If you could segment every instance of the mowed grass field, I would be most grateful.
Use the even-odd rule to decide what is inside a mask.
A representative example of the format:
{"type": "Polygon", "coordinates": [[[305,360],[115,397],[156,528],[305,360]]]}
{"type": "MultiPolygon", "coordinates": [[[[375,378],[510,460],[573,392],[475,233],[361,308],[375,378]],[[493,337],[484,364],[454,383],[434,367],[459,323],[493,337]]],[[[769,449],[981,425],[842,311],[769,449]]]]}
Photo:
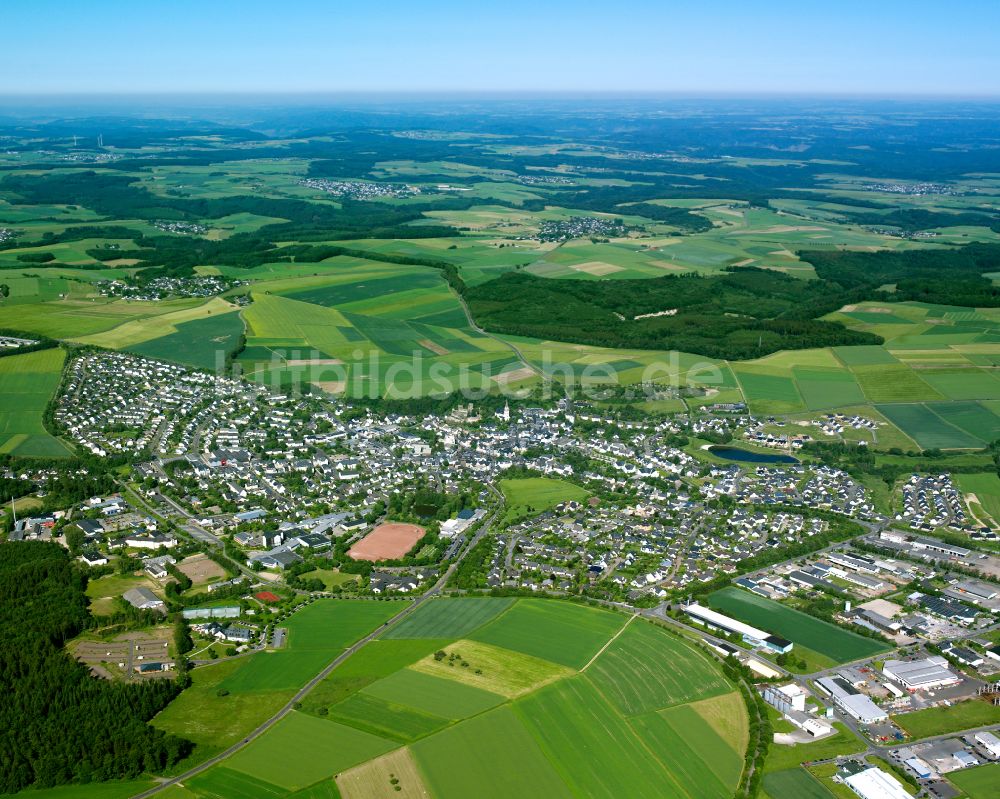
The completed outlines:
{"type": "Polygon", "coordinates": [[[1000,764],[993,763],[973,768],[951,772],[947,778],[970,799],[1000,799],[1000,764]]]}
{"type": "Polygon", "coordinates": [[[709,595],[709,603],[712,608],[744,622],[776,634],[828,658],[834,663],[843,663],[888,650],[888,645],[856,634],[781,604],[734,587],[728,587],[709,595]]]}
{"type": "Polygon", "coordinates": [[[564,502],[573,501],[582,502],[590,495],[586,490],[568,481],[552,478],[517,478],[500,480],[500,484],[508,509],[505,519],[511,521],[544,512],[564,502]]]}
{"type": "Polygon", "coordinates": [[[817,779],[804,769],[800,767],[767,774],[763,780],[763,787],[770,799],[784,799],[785,797],[797,799],[833,799],[833,794],[817,779]]]}
{"type": "MultiPolygon", "coordinates": [[[[647,622],[604,611],[555,600],[523,599],[513,602],[456,598],[428,603],[429,611],[411,616],[408,634],[446,635],[477,626],[476,639],[398,637],[375,639],[336,669],[291,714],[263,736],[190,783],[190,792],[176,799],[283,795],[297,791],[329,791],[332,776],[345,799],[387,796],[452,798],[529,796],[676,797],[683,799],[727,799],[738,784],[749,729],[742,700],[708,657],[647,622]],[[479,635],[505,643],[484,643],[479,635]]],[[[315,637],[339,616],[333,607],[302,618],[290,646],[328,646],[315,637]]],[[[334,631],[330,638],[339,644],[351,637],[347,631],[334,631]]]]}
{"type": "Polygon", "coordinates": [[[940,706],[897,715],[894,720],[901,728],[914,738],[921,738],[933,735],[942,734],[993,724],[1000,723],[1000,708],[985,701],[972,699],[956,703],[948,707],[940,706]]]}
{"type": "Polygon", "coordinates": [[[70,455],[69,448],[46,431],[43,424],[43,415],[59,384],[65,357],[63,349],[55,348],[0,358],[0,454],[41,457],[61,457],[70,455]]]}

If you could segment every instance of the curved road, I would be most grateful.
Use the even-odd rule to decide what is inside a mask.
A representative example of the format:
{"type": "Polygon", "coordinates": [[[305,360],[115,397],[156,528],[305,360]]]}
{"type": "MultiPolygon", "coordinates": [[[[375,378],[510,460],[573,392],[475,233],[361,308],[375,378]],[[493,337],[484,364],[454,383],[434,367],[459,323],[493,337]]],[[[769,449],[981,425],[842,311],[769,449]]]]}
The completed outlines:
{"type": "Polygon", "coordinates": [[[173,785],[178,784],[203,772],[234,754],[265,733],[294,710],[295,705],[299,702],[337,667],[364,646],[409,615],[424,602],[440,593],[458,565],[483,537],[488,535],[490,528],[502,508],[488,517],[461,553],[434,585],[414,601],[408,603],[404,609],[375,630],[345,650],[304,686],[275,714],[250,733],[247,737],[220,753],[179,775],[165,780],[156,786],[132,797],[132,799],[146,799],[173,785]]]}
{"type": "Polygon", "coordinates": [[[467,319],[469,326],[475,331],[482,335],[500,343],[512,350],[525,366],[531,370],[540,377],[545,378],[542,370],[528,360],[517,346],[513,343],[503,339],[485,330],[476,323],[463,296],[453,289],[451,289],[463,310],[467,319]]]}

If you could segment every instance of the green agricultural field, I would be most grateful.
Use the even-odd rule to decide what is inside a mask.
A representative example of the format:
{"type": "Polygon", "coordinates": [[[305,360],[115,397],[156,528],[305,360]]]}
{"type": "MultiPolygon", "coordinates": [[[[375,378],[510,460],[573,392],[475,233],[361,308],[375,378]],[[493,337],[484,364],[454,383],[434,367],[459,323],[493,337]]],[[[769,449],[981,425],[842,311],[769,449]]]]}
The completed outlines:
{"type": "Polygon", "coordinates": [[[763,412],[793,412],[805,409],[805,405],[794,380],[790,377],[774,371],[767,373],[760,371],[761,367],[748,367],[734,362],[732,366],[744,395],[752,408],[756,408],[763,412]]]}
{"type": "Polygon", "coordinates": [[[579,677],[562,681],[518,702],[514,709],[555,765],[560,774],[576,795],[595,797],[642,797],[682,796],[689,795],[676,776],[672,774],[657,760],[653,759],[640,737],[591,684],[579,677]]]}
{"type": "Polygon", "coordinates": [[[463,638],[505,611],[513,604],[514,600],[510,598],[483,597],[458,599],[438,598],[423,604],[413,613],[386,633],[383,638],[388,639],[411,638],[463,638]]]}
{"type": "Polygon", "coordinates": [[[32,457],[63,457],[71,454],[68,446],[47,432],[43,424],[43,414],[59,384],[65,353],[60,349],[50,349],[18,355],[11,355],[0,358],[0,453],[32,457]]]}
{"type": "Polygon", "coordinates": [[[688,707],[680,706],[661,712],[648,714],[629,719],[633,728],[691,796],[700,799],[729,799],[740,779],[743,767],[742,756],[731,749],[701,717],[688,707]]]}
{"type": "Polygon", "coordinates": [[[941,394],[920,378],[916,372],[903,364],[878,364],[853,367],[852,371],[869,401],[876,403],[915,402],[944,399],[941,394]]]}
{"type": "Polygon", "coordinates": [[[573,483],[553,478],[518,478],[501,480],[500,484],[508,509],[505,520],[510,521],[541,513],[564,502],[573,501],[581,502],[589,496],[589,492],[573,483]]]}
{"type": "Polygon", "coordinates": [[[940,706],[894,716],[894,721],[913,738],[919,738],[950,733],[971,728],[1000,723],[1000,707],[993,706],[989,702],[971,699],[946,707],[940,706]]]}
{"type": "Polygon", "coordinates": [[[9,795],[23,799],[126,799],[154,787],[157,783],[151,778],[133,780],[93,783],[82,785],[66,785],[49,788],[30,789],[19,793],[9,795]]]}
{"type": "Polygon", "coordinates": [[[453,720],[465,718],[485,711],[505,701],[502,696],[448,679],[444,679],[410,669],[403,669],[364,688],[362,692],[387,701],[415,708],[426,713],[453,720]]]}
{"type": "Polygon", "coordinates": [[[381,698],[366,691],[362,691],[329,708],[329,719],[390,740],[406,743],[423,737],[448,725],[449,720],[416,709],[410,706],[381,698]]]}
{"type": "Polygon", "coordinates": [[[193,796],[199,799],[271,799],[280,799],[288,795],[284,788],[227,767],[216,766],[185,783],[186,796],[193,796]]]}
{"type": "Polygon", "coordinates": [[[400,639],[396,640],[375,640],[366,645],[336,669],[309,693],[302,703],[302,710],[309,713],[318,714],[357,692],[383,678],[420,661],[438,649],[451,643],[447,640],[423,639],[400,639]]]}
{"type": "Polygon", "coordinates": [[[186,689],[153,719],[153,725],[164,731],[192,741],[196,748],[189,763],[200,762],[240,740],[280,709],[294,693],[297,686],[277,691],[262,690],[230,691],[220,696],[221,687],[249,664],[248,658],[241,658],[198,667],[191,671],[192,685],[186,689]]]}
{"type": "Polygon", "coordinates": [[[625,623],[625,618],[612,612],[574,604],[522,598],[513,608],[471,636],[475,640],[510,649],[577,669],[584,667],[625,623]]]}
{"type": "Polygon", "coordinates": [[[176,332],[126,347],[127,351],[149,358],[173,362],[200,369],[220,369],[225,366],[227,356],[235,350],[244,331],[243,322],[238,312],[233,311],[177,324],[176,332]]]}
{"type": "Polygon", "coordinates": [[[264,736],[254,741],[226,760],[225,767],[289,790],[297,790],[389,751],[398,745],[393,742],[344,725],[293,711],[264,736]]]}
{"type": "Polygon", "coordinates": [[[851,373],[842,369],[820,369],[804,367],[793,367],[796,385],[808,409],[813,410],[844,407],[866,402],[864,395],[851,373]]]}
{"type": "Polygon", "coordinates": [[[965,769],[953,772],[948,775],[948,779],[969,799],[1000,799],[1000,764],[994,763],[970,769],[965,769]]]}
{"type": "Polygon", "coordinates": [[[851,661],[887,650],[888,645],[841,628],[781,604],[734,587],[729,587],[713,593],[709,598],[709,603],[712,608],[745,622],[777,634],[840,663],[851,661]]]}
{"type": "Polygon", "coordinates": [[[574,795],[564,783],[552,762],[515,714],[507,707],[500,707],[413,744],[412,752],[433,795],[442,799],[467,799],[474,796],[484,799],[508,799],[519,796],[543,796],[549,799],[571,799],[574,795]]]}
{"type": "Polygon", "coordinates": [[[526,694],[572,673],[571,669],[546,660],[472,640],[465,639],[440,648],[448,656],[442,659],[429,655],[410,667],[418,672],[445,679],[453,680],[472,687],[511,698],[526,694]]]}
{"type": "Polygon", "coordinates": [[[632,716],[729,692],[731,688],[712,660],[675,636],[653,625],[633,622],[629,624],[613,642],[586,670],[586,675],[622,714],[632,716]]]}
{"type": "MultiPolygon", "coordinates": [[[[981,448],[986,445],[986,441],[963,430],[947,421],[928,404],[893,404],[876,406],[880,413],[912,439],[922,448],[957,449],[981,448]]],[[[981,409],[981,415],[985,415],[992,420],[1000,420],[1000,418],[978,405],[981,409]]],[[[944,405],[945,414],[949,406],[944,405]]],[[[942,407],[940,403],[934,407],[942,407]]]]}
{"type": "Polygon", "coordinates": [[[833,799],[833,795],[822,783],[803,768],[793,768],[782,771],[770,773],[765,776],[763,782],[764,789],[772,799],[800,799],[833,799]]]}
{"type": "Polygon", "coordinates": [[[405,604],[398,602],[375,602],[360,600],[318,599],[293,614],[284,624],[288,631],[288,646],[296,651],[315,650],[326,652],[335,652],[345,648],[404,609],[405,604]]]}

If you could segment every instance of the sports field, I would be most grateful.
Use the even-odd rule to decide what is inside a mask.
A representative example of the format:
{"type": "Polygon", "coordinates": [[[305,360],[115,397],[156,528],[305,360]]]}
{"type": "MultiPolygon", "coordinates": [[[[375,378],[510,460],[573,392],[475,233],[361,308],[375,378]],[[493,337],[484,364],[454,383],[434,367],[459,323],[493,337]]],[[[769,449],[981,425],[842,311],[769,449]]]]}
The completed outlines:
{"type": "Polygon", "coordinates": [[[709,598],[709,603],[712,608],[745,622],[782,636],[838,663],[850,661],[888,650],[888,645],[856,634],[781,604],[734,587],[729,587],[713,593],[709,598]]]}
{"type": "Polygon", "coordinates": [[[0,358],[0,454],[41,457],[61,457],[70,455],[69,448],[46,431],[43,424],[43,414],[59,384],[65,353],[62,349],[55,348],[19,355],[11,355],[0,358]]]}
{"type": "MultiPolygon", "coordinates": [[[[191,783],[192,797],[269,797],[296,790],[329,791],[332,776],[346,799],[371,799],[382,796],[461,798],[526,796],[675,797],[682,799],[728,799],[739,780],[749,730],[742,700],[708,657],[646,621],[616,614],[556,600],[522,599],[514,601],[454,598],[427,604],[434,610],[413,614],[405,637],[378,639],[364,646],[303,699],[301,707],[264,735],[191,783]],[[474,638],[416,638],[419,633],[445,637],[477,627],[474,638]]],[[[290,638],[290,652],[311,653],[330,645],[319,632],[360,603],[328,603],[302,620],[290,638]]],[[[351,637],[344,631],[331,636],[339,644],[351,637]]]]}
{"type": "Polygon", "coordinates": [[[399,559],[406,555],[424,535],[426,531],[418,525],[398,523],[383,523],[350,548],[347,554],[354,560],[374,561],[399,559]]]}

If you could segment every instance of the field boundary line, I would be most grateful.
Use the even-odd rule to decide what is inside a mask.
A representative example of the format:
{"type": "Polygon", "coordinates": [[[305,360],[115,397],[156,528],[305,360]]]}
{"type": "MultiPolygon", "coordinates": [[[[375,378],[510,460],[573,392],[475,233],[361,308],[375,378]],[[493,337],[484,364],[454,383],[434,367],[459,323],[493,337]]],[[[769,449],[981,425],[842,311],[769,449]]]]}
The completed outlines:
{"type": "Polygon", "coordinates": [[[594,661],[620,636],[629,625],[633,621],[638,618],[638,614],[632,614],[629,618],[615,634],[612,638],[608,640],[602,648],[581,668],[579,673],[585,672],[594,661]]]}

